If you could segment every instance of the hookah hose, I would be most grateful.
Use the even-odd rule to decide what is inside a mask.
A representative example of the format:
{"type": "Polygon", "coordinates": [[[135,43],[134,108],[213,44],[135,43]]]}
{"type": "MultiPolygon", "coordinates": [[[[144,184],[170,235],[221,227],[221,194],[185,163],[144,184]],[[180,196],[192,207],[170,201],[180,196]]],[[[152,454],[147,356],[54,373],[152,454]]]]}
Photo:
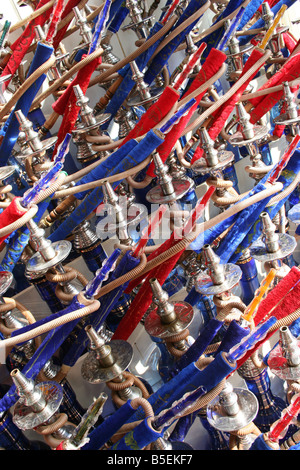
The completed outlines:
{"type": "MultiPolygon", "coordinates": [[[[46,23],[50,16],[53,6],[53,4],[49,9],[45,11],[37,17],[32,19],[27,25],[22,33],[14,43],[10,47],[12,54],[9,59],[1,75],[2,76],[11,75],[12,77],[3,84],[4,88],[8,86],[11,79],[16,72],[28,49],[32,43],[35,37],[35,26],[42,25],[46,23]]],[[[40,0],[37,6],[37,10],[46,4],[48,0],[40,0]]]]}
{"type": "MultiPolygon", "coordinates": [[[[4,126],[4,130],[5,134],[0,147],[0,164],[3,166],[7,164],[7,161],[15,144],[19,134],[19,125],[16,117],[14,111],[20,109],[26,117],[29,111],[33,99],[36,95],[46,77],[45,72],[35,80],[35,81],[23,94],[19,99],[4,126]]],[[[38,43],[37,49],[28,72],[28,76],[34,72],[49,59],[53,52],[53,48],[43,43],[38,43]]]]}

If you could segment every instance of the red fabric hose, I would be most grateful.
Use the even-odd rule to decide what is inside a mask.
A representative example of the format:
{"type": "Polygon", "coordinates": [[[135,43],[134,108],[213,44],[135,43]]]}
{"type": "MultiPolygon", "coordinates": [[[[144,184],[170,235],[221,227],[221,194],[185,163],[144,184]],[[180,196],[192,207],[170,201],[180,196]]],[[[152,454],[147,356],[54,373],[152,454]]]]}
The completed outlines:
{"type": "Polygon", "coordinates": [[[58,138],[53,153],[54,156],[59,145],[65,137],[67,133],[71,133],[73,129],[77,119],[80,107],[75,104],[77,100],[73,89],[74,85],[79,85],[84,95],[85,94],[89,84],[90,80],[92,74],[101,62],[101,55],[85,65],[86,66],[79,70],[76,76],[66,89],[65,91],[52,106],[54,111],[63,116],[62,122],[58,132],[58,138]]]}
{"type": "MultiPolygon", "coordinates": [[[[31,20],[27,25],[22,33],[14,43],[10,47],[12,51],[12,54],[7,63],[1,75],[1,76],[10,75],[14,75],[22,61],[25,55],[32,43],[36,35],[35,30],[35,26],[44,25],[50,17],[53,7],[52,7],[37,17],[31,20]]],[[[38,4],[36,9],[38,9],[45,5],[49,0],[41,0],[38,4]]],[[[8,79],[3,85],[5,90],[9,84],[11,79],[8,79]]]]}
{"type": "MultiPolygon", "coordinates": [[[[209,135],[214,141],[221,131],[239,99],[251,81],[255,76],[258,70],[255,70],[248,80],[242,84],[238,91],[230,98],[217,110],[213,114],[214,119],[208,131],[209,135]]],[[[240,78],[263,56],[265,52],[259,48],[255,48],[252,52],[245,64],[242,71],[240,78]]],[[[192,161],[193,162],[197,160],[203,155],[203,150],[199,145],[194,154],[192,161]]]]}
{"type": "MultiPolygon", "coordinates": [[[[0,228],[3,228],[18,220],[21,217],[27,212],[27,209],[22,207],[19,202],[20,201],[20,197],[15,197],[11,202],[3,211],[0,215],[0,228]]],[[[7,238],[9,234],[6,235],[1,237],[0,238],[0,245],[1,245],[3,241],[7,238]]]]}
{"type": "MultiPolygon", "coordinates": [[[[54,50],[56,50],[63,38],[73,18],[71,18],[71,20],[62,28],[58,31],[54,37],[53,42],[53,46],[54,50]]],[[[62,20],[71,12],[73,8],[77,6],[80,1],[81,0],[69,0],[63,11],[61,16],[61,20],[62,20]]]]}
{"type": "MultiPolygon", "coordinates": [[[[218,50],[213,48],[207,57],[201,69],[193,81],[190,87],[181,99],[185,98],[191,94],[195,90],[216,74],[227,58],[226,54],[218,50]]],[[[187,114],[181,118],[179,122],[173,126],[171,130],[167,134],[164,141],[157,149],[161,159],[164,163],[174,147],[176,142],[198,106],[200,101],[208,89],[206,89],[195,97],[196,101],[187,114]]],[[[151,162],[147,171],[147,175],[154,177],[155,164],[151,162]]]]}
{"type": "Polygon", "coordinates": [[[169,86],[167,86],[157,101],[152,104],[149,109],[145,112],[132,130],[128,134],[123,141],[121,145],[124,145],[128,141],[136,138],[143,135],[153,128],[157,126],[173,107],[180,97],[179,93],[169,86]]]}

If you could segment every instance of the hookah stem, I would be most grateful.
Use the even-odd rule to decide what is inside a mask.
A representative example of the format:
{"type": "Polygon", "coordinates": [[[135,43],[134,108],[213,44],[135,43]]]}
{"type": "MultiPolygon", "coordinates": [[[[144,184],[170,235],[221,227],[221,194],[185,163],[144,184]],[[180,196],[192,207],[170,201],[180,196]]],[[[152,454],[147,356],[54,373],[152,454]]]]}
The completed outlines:
{"type": "Polygon", "coordinates": [[[188,76],[203,53],[207,46],[207,44],[203,42],[199,47],[197,51],[191,55],[190,59],[184,67],[182,71],[178,76],[173,85],[174,90],[178,90],[184,81],[188,76]]]}
{"type": "Polygon", "coordinates": [[[161,429],[167,425],[169,426],[174,420],[179,418],[186,414],[189,407],[193,405],[200,397],[207,393],[206,387],[201,386],[194,391],[186,394],[181,399],[174,403],[172,407],[166,410],[164,410],[156,417],[152,423],[152,426],[157,430],[161,429]]]}
{"type": "Polygon", "coordinates": [[[273,426],[267,435],[269,440],[277,442],[279,439],[282,433],[289,425],[293,419],[298,413],[300,409],[300,395],[298,394],[293,398],[295,398],[291,405],[286,408],[282,413],[281,417],[273,426]]]}
{"type": "Polygon", "coordinates": [[[147,227],[144,231],[141,238],[137,244],[134,250],[132,255],[135,257],[140,257],[144,248],[146,245],[148,241],[150,235],[160,223],[163,216],[167,209],[168,208],[164,205],[163,205],[159,207],[159,208],[156,212],[153,217],[150,218],[150,221],[147,227]]]}
{"type": "Polygon", "coordinates": [[[280,20],[287,8],[287,6],[286,5],[282,5],[282,6],[275,17],[272,25],[267,32],[260,45],[260,46],[264,50],[267,45],[272,35],[280,20]]]}
{"type": "Polygon", "coordinates": [[[247,307],[243,315],[243,317],[246,321],[250,321],[255,311],[259,305],[261,300],[275,276],[276,272],[277,271],[273,268],[272,268],[265,279],[262,282],[258,292],[251,302],[247,307]]]}
{"type": "Polygon", "coordinates": [[[233,19],[227,31],[225,34],[224,38],[222,39],[221,40],[216,48],[222,51],[226,48],[227,43],[230,37],[234,34],[238,27],[245,9],[245,7],[241,7],[234,20],[233,19]]]}
{"type": "Polygon", "coordinates": [[[269,177],[268,182],[272,184],[276,181],[282,171],[292,156],[297,147],[298,144],[300,139],[300,135],[299,134],[294,137],[294,138],[286,151],[283,156],[281,160],[278,164],[274,171],[274,173],[269,177]]]}

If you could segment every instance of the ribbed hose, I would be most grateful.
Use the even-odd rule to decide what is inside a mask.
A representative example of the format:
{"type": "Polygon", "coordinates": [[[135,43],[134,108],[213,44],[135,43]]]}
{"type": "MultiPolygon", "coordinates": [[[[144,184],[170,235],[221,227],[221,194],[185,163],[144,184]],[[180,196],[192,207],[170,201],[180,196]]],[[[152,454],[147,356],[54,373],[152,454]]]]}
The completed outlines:
{"type": "Polygon", "coordinates": [[[68,416],[64,413],[58,413],[55,417],[55,421],[48,424],[44,424],[40,425],[34,429],[37,433],[43,436],[45,441],[52,449],[56,449],[61,442],[61,438],[55,438],[53,435],[54,433],[59,431],[64,425],[73,426],[75,430],[76,426],[68,421],[68,416]]]}

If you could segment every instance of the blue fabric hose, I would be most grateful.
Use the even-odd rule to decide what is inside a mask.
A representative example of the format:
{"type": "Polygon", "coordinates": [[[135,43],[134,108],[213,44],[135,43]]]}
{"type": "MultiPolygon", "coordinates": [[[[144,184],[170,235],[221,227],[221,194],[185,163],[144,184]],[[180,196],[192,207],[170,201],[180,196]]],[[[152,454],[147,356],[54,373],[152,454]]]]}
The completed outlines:
{"type": "MultiPolygon", "coordinates": [[[[96,188],[89,194],[85,198],[81,203],[70,215],[49,237],[52,242],[64,239],[90,214],[92,213],[103,200],[103,193],[101,187],[100,188],[96,188]]],[[[151,152],[163,142],[163,138],[155,132],[152,129],[129,154],[118,163],[110,173],[111,174],[117,174],[136,166],[151,154],[151,152]]],[[[112,184],[113,188],[117,187],[120,182],[120,180],[112,184]]]]}
{"type": "MultiPolygon", "coordinates": [[[[0,166],[6,165],[9,157],[19,135],[19,124],[15,114],[15,110],[21,110],[26,117],[30,109],[32,102],[46,77],[46,74],[42,74],[23,94],[19,99],[10,114],[4,126],[3,130],[5,133],[3,140],[0,147],[0,166]]],[[[54,49],[48,45],[42,43],[38,43],[36,50],[27,75],[28,77],[51,57],[54,49]]]]}

